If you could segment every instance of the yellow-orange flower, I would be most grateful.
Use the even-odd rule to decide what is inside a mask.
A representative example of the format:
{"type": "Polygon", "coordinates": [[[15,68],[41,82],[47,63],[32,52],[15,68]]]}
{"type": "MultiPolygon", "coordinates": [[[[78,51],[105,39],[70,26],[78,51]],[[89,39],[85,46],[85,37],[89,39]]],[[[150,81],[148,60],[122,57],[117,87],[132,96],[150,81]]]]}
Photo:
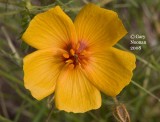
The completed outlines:
{"type": "Polygon", "coordinates": [[[118,16],[115,12],[101,8],[93,4],[88,4],[82,9],[74,21],[74,22],[63,12],[59,6],[57,6],[43,13],[38,14],[30,23],[29,26],[25,32],[22,37],[23,40],[38,50],[27,56],[23,59],[24,65],[23,67],[24,71],[24,83],[25,87],[31,91],[32,96],[38,100],[40,100],[49,95],[55,92],[55,101],[56,107],[60,110],[64,110],[68,112],[80,113],[99,108],[101,105],[101,98],[100,91],[110,96],[114,96],[118,95],[123,88],[128,85],[131,79],[132,75],[132,71],[135,67],[135,56],[128,52],[117,49],[112,46],[118,42],[127,32],[118,16]]]}

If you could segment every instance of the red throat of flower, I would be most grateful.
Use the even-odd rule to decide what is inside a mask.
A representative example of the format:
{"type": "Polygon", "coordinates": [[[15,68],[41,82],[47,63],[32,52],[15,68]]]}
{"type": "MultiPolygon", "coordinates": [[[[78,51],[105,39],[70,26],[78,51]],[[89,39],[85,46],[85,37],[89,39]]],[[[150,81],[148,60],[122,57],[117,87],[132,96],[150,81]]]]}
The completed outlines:
{"type": "Polygon", "coordinates": [[[87,45],[83,42],[79,42],[76,46],[70,45],[67,46],[66,50],[67,52],[62,54],[63,56],[63,60],[69,67],[70,68],[72,69],[78,66],[81,66],[83,69],[84,67],[88,62],[89,59],[87,51],[87,45]]]}

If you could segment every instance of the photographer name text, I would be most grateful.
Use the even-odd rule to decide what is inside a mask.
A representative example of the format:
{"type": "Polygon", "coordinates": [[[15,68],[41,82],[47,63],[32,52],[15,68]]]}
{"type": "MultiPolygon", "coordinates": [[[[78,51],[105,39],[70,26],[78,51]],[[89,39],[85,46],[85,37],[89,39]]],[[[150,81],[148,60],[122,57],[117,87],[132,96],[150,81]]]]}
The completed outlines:
{"type": "Polygon", "coordinates": [[[141,50],[142,49],[142,45],[146,45],[145,37],[146,39],[145,35],[137,34],[133,34],[131,35],[130,36],[130,43],[131,47],[130,45],[130,50],[141,50]]]}

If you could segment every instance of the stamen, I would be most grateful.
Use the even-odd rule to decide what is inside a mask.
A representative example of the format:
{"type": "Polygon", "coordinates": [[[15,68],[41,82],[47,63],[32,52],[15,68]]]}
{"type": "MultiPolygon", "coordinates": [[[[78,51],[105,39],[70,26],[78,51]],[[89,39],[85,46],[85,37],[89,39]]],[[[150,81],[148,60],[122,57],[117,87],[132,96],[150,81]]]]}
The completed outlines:
{"type": "Polygon", "coordinates": [[[70,63],[68,64],[73,63],[73,60],[70,59],[66,61],[66,63],[70,63]]]}
{"type": "Polygon", "coordinates": [[[75,68],[74,67],[74,64],[70,64],[68,67],[71,69],[75,68]]]}
{"type": "Polygon", "coordinates": [[[64,53],[63,56],[65,58],[69,58],[69,54],[68,53],[64,53]]]}
{"type": "Polygon", "coordinates": [[[80,45],[80,43],[78,43],[76,47],[77,51],[79,49],[80,45]]]}
{"type": "Polygon", "coordinates": [[[87,51],[85,50],[84,50],[79,54],[82,55],[86,55],[87,51]]]}
{"type": "Polygon", "coordinates": [[[73,57],[75,55],[75,51],[72,49],[70,49],[70,52],[73,57]]]}

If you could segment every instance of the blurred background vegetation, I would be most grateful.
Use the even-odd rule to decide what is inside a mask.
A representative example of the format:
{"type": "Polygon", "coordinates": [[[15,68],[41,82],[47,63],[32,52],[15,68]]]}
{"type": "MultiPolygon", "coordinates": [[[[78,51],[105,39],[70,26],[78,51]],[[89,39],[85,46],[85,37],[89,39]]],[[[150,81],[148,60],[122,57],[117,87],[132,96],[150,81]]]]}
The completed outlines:
{"type": "MultiPolygon", "coordinates": [[[[133,81],[117,96],[119,102],[125,104],[130,116],[132,122],[160,122],[160,51],[160,0],[0,0],[0,122],[45,122],[48,118],[51,108],[47,98],[41,101],[35,100],[23,86],[23,81],[22,58],[29,53],[31,53],[34,49],[30,47],[21,40],[21,36],[27,27],[29,22],[36,14],[47,10],[56,5],[60,5],[63,9],[73,20],[82,6],[90,1],[102,7],[116,11],[119,15],[128,31],[128,33],[116,46],[121,49],[129,51],[131,46],[142,46],[142,50],[132,50],[131,52],[135,54],[137,58],[137,67],[134,71],[133,81]],[[130,45],[131,35],[145,35],[145,39],[138,39],[138,41],[146,41],[147,44],[141,45],[130,45]]],[[[59,111],[55,108],[50,117],[49,122],[112,122],[116,121],[112,114],[115,104],[112,98],[103,95],[103,101],[102,106],[100,109],[80,114],[75,114],[59,111]]]]}

